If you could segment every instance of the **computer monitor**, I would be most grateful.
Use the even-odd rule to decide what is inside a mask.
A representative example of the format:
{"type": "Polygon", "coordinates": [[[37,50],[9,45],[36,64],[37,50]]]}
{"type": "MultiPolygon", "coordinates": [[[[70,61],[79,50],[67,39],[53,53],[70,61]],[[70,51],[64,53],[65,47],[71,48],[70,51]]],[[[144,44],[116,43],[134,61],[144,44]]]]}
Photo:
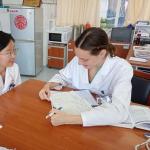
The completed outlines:
{"type": "Polygon", "coordinates": [[[132,28],[124,27],[115,27],[113,28],[112,29],[111,33],[111,37],[110,41],[113,43],[118,43],[116,42],[123,43],[131,43],[132,41],[131,42],[132,36],[132,28]]]}

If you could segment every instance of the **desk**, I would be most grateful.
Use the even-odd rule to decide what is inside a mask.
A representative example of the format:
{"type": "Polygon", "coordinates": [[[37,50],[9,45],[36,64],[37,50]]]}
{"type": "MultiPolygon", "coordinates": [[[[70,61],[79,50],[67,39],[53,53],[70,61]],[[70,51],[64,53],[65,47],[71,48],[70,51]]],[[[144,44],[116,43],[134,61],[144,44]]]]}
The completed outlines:
{"type": "Polygon", "coordinates": [[[135,145],[144,141],[145,140],[143,136],[144,131],[136,129],[128,129],[116,127],[107,126],[103,127],[84,127],[77,125],[66,125],[55,127],[53,127],[45,117],[50,108],[49,102],[45,101],[41,101],[38,96],[38,93],[44,84],[44,82],[36,80],[28,80],[19,86],[8,92],[0,97],[0,110],[1,122],[3,122],[4,127],[0,131],[0,146],[4,146],[10,148],[16,148],[16,150],[105,150],[133,150],[135,145]]]}
{"type": "Polygon", "coordinates": [[[150,69],[150,60],[146,62],[142,62],[134,61],[129,60],[129,58],[134,56],[134,53],[132,48],[130,48],[129,52],[126,58],[127,61],[132,65],[135,70],[135,75],[140,76],[147,79],[150,79],[150,73],[143,72],[141,69],[141,68],[145,68],[150,69]]]}

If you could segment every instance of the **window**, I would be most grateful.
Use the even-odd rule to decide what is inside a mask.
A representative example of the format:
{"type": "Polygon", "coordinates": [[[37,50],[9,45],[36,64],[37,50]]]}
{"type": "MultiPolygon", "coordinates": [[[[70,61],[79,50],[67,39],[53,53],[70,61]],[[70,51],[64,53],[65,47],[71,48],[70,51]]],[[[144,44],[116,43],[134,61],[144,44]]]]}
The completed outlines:
{"type": "Polygon", "coordinates": [[[100,0],[100,14],[101,18],[100,25],[102,28],[109,28],[107,29],[114,27],[118,27],[118,26],[120,27],[124,25],[125,18],[127,5],[128,5],[128,0],[100,0]]]}

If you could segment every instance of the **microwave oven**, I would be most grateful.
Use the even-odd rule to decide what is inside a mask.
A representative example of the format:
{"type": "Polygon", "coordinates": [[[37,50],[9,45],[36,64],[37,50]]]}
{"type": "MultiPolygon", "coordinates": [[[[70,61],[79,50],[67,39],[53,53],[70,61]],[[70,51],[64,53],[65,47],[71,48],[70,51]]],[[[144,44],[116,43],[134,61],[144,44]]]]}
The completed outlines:
{"type": "Polygon", "coordinates": [[[67,44],[70,40],[72,37],[72,27],[55,27],[49,34],[49,42],[63,43],[67,44]]]}

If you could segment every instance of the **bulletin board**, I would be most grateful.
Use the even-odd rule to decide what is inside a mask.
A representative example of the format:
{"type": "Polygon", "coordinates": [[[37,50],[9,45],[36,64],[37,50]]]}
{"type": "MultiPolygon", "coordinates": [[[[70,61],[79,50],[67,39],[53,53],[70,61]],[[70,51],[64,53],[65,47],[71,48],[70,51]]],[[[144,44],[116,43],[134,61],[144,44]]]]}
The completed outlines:
{"type": "Polygon", "coordinates": [[[41,3],[41,0],[23,0],[23,5],[28,6],[35,7],[39,7],[41,3]]]}

